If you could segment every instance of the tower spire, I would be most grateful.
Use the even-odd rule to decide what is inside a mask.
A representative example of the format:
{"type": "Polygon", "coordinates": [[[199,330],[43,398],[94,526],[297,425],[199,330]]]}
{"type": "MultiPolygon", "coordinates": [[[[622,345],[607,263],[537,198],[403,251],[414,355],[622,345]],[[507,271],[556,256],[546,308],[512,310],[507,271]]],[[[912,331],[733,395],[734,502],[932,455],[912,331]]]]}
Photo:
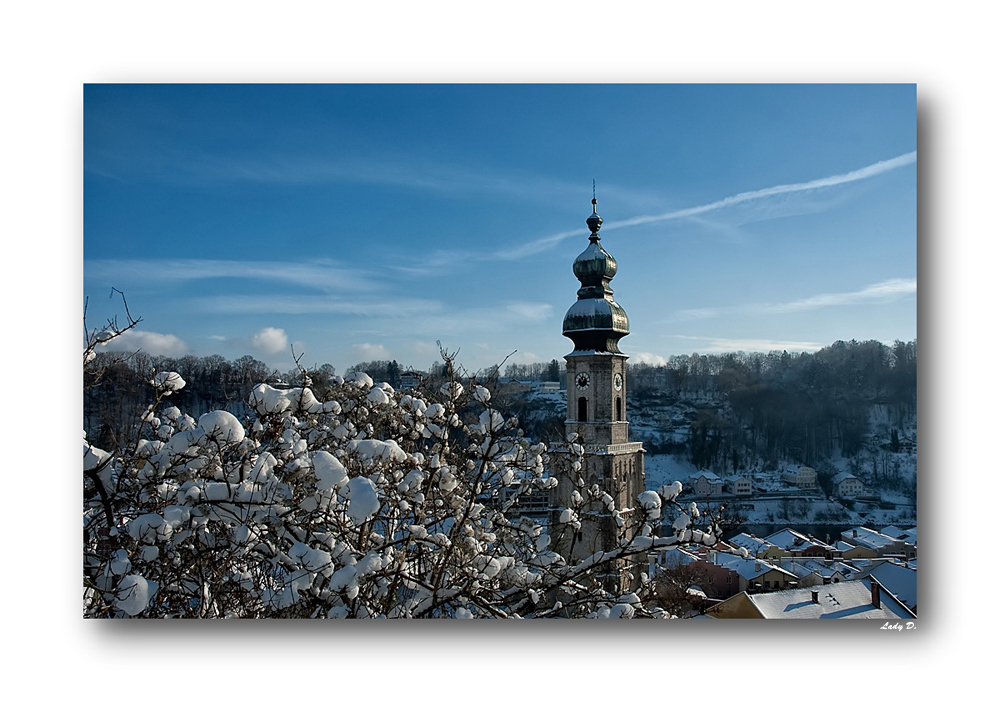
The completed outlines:
{"type": "Polygon", "coordinates": [[[592,199],[593,212],[586,220],[590,231],[589,246],[574,260],[573,271],[581,285],[577,295],[577,301],[565,315],[563,325],[563,334],[574,341],[577,351],[595,351],[619,353],[617,341],[629,333],[629,325],[626,313],[614,300],[610,283],[617,271],[617,263],[612,255],[601,246],[599,233],[603,220],[596,210],[597,198],[592,199]]]}
{"type": "MultiPolygon", "coordinates": [[[[629,321],[624,309],[615,301],[610,284],[617,273],[617,261],[601,245],[599,233],[603,220],[597,212],[596,179],[593,183],[592,213],[587,219],[591,242],[573,262],[573,272],[580,283],[576,301],[568,310],[563,321],[563,334],[574,342],[574,350],[566,355],[567,395],[566,433],[570,441],[579,440],[583,445],[583,456],[567,453],[565,462],[556,461],[552,472],[559,478],[556,495],[556,505],[581,510],[581,514],[595,515],[579,531],[555,527],[555,550],[571,561],[574,556],[610,551],[635,535],[638,527],[629,525],[593,496],[581,499],[574,486],[582,479],[584,485],[600,485],[620,506],[630,505],[645,488],[642,442],[629,442],[627,411],[627,358],[618,347],[619,340],[629,334],[629,321]]],[[[609,588],[628,587],[643,564],[635,562],[636,572],[628,574],[610,569],[602,577],[609,588]]]]}

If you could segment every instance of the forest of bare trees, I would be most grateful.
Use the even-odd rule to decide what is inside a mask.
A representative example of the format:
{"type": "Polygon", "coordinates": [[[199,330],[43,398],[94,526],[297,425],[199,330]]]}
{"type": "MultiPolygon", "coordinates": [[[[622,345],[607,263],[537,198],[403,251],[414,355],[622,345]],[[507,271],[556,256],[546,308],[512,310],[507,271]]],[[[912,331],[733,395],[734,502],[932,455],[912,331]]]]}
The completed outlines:
{"type": "MultiPolygon", "coordinates": [[[[890,346],[877,341],[841,341],[814,353],[737,353],[672,356],[665,365],[629,364],[630,404],[636,407],[665,406],[702,397],[687,414],[684,446],[649,446],[654,450],[684,450],[697,467],[736,471],[749,464],[788,460],[816,463],[837,453],[847,456],[858,454],[868,439],[873,408],[879,407],[897,428],[916,421],[917,343],[897,341],[890,346]]],[[[192,382],[174,401],[186,412],[195,415],[217,407],[245,415],[245,399],[256,384],[263,382],[297,384],[300,380],[300,371],[277,372],[249,355],[230,361],[220,356],[169,358],[140,354],[102,353],[88,366],[84,381],[84,427],[90,436],[100,436],[112,444],[117,434],[132,432],[131,424],[152,399],[153,391],[148,381],[156,369],[172,368],[192,382]]],[[[522,427],[544,441],[560,436],[563,424],[554,407],[523,396],[505,398],[499,393],[497,399],[507,411],[522,417],[522,427]]],[[[503,378],[557,382],[565,371],[556,359],[528,364],[508,363],[500,369],[503,378]]],[[[361,362],[345,372],[365,372],[376,381],[398,386],[402,372],[414,370],[394,360],[361,362]]],[[[325,364],[307,371],[318,392],[335,373],[333,365],[325,364]]],[[[433,367],[423,374],[433,378],[441,375],[442,367],[433,367]]],[[[482,383],[498,370],[478,374],[482,383]]]]}

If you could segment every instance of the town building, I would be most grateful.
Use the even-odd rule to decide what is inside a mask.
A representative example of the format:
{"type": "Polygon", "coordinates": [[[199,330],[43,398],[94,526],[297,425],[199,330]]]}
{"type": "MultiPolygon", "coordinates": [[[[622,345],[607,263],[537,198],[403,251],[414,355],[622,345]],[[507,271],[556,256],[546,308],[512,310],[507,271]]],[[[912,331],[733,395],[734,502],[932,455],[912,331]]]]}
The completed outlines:
{"type": "Polygon", "coordinates": [[[744,548],[750,556],[760,558],[779,557],[785,554],[783,550],[764,540],[752,535],[744,533],[738,533],[729,539],[729,543],[736,548],[744,548]]]}
{"type": "MultiPolygon", "coordinates": [[[[582,473],[577,477],[572,469],[573,454],[568,448],[563,461],[557,461],[556,474],[559,480],[556,501],[559,508],[573,507],[573,493],[582,496],[589,494],[589,486],[596,485],[609,494],[619,508],[631,508],[637,495],[645,490],[643,443],[630,441],[626,402],[628,386],[626,356],[619,350],[618,341],[630,332],[626,311],[614,300],[610,283],[617,272],[617,261],[602,246],[599,231],[604,220],[597,213],[597,197],[592,200],[593,212],[588,218],[589,245],[573,262],[573,272],[580,282],[576,302],[570,307],[563,320],[563,334],[573,341],[574,349],[565,357],[567,376],[567,441],[583,446],[582,473]]],[[[616,548],[622,535],[620,525],[605,505],[594,499],[595,505],[575,505],[580,510],[598,518],[599,523],[586,522],[581,530],[556,529],[556,547],[563,554],[576,558],[616,548]]]]}
{"type": "Polygon", "coordinates": [[[850,544],[861,546],[875,552],[877,556],[896,556],[907,559],[916,558],[917,550],[915,543],[908,543],[901,539],[897,539],[868,528],[859,526],[841,532],[841,539],[850,544]]]}
{"type": "Polygon", "coordinates": [[[689,476],[688,483],[694,493],[695,497],[702,498],[717,498],[722,497],[725,482],[721,477],[710,471],[701,470],[689,476]]]}
{"type": "Polygon", "coordinates": [[[812,557],[826,558],[831,556],[834,550],[831,546],[813,537],[805,535],[790,528],[785,528],[763,539],[782,550],[781,556],[812,557]]]}
{"type": "Polygon", "coordinates": [[[751,479],[745,476],[739,475],[733,475],[724,477],[725,485],[731,494],[737,497],[747,497],[753,495],[753,483],[751,479]]]}
{"type": "Polygon", "coordinates": [[[851,473],[842,471],[834,475],[831,481],[835,495],[842,498],[853,498],[865,493],[865,487],[863,482],[851,473]]]}
{"type": "Polygon", "coordinates": [[[406,370],[401,373],[398,385],[400,390],[409,390],[419,386],[426,376],[426,374],[422,372],[413,370],[406,370]]]}
{"type": "Polygon", "coordinates": [[[812,467],[799,465],[800,466],[790,466],[784,469],[781,476],[782,480],[795,487],[804,490],[814,490],[817,486],[817,472],[812,467]]]}

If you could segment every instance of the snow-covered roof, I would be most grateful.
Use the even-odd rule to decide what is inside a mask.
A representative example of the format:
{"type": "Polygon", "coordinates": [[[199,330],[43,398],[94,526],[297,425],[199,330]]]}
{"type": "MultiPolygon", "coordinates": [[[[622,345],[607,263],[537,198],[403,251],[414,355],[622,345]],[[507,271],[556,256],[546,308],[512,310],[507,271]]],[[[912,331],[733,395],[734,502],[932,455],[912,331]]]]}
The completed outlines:
{"type": "Polygon", "coordinates": [[[765,618],[774,619],[911,619],[913,615],[884,591],[880,595],[881,609],[872,605],[871,580],[866,578],[858,581],[847,581],[811,587],[752,594],[746,594],[765,618]],[[818,602],[813,602],[811,594],[815,591],[818,595],[818,602]]]}
{"type": "Polygon", "coordinates": [[[863,527],[856,527],[843,531],[841,535],[844,540],[852,539],[857,542],[870,548],[876,549],[895,545],[897,540],[876,531],[863,527]]]}
{"type": "Polygon", "coordinates": [[[827,564],[817,560],[808,560],[806,561],[799,561],[783,562],[783,566],[786,567],[796,575],[801,578],[815,572],[824,578],[830,578],[837,574],[849,578],[860,571],[843,563],[835,563],[827,564]]]}
{"type": "Polygon", "coordinates": [[[742,547],[752,554],[759,553],[766,550],[772,545],[764,540],[745,533],[740,533],[729,538],[729,543],[737,548],[742,547]]]}
{"type": "Polygon", "coordinates": [[[845,471],[841,471],[833,476],[832,481],[835,485],[844,482],[845,480],[852,479],[860,481],[861,480],[849,472],[845,471]]]}
{"type": "Polygon", "coordinates": [[[838,561],[840,562],[835,562],[830,565],[831,570],[838,572],[847,577],[850,577],[862,571],[849,563],[838,561]]]}
{"type": "Polygon", "coordinates": [[[911,609],[917,606],[917,571],[895,563],[887,562],[877,566],[868,573],[873,577],[901,601],[911,609]]]}
{"type": "Polygon", "coordinates": [[[794,575],[801,579],[814,573],[824,576],[821,570],[812,567],[805,563],[793,561],[785,564],[785,568],[794,575]]]}
{"type": "Polygon", "coordinates": [[[897,527],[891,525],[879,529],[880,533],[893,539],[899,540],[916,545],[916,526],[908,530],[903,530],[897,527]]]}
{"type": "Polygon", "coordinates": [[[782,568],[768,564],[764,561],[751,558],[749,559],[730,554],[720,553],[716,557],[716,564],[737,573],[744,579],[749,580],[759,577],[764,574],[774,572],[779,572],[795,578],[794,574],[782,568]]]}
{"type": "Polygon", "coordinates": [[[697,556],[682,548],[676,548],[661,555],[661,560],[659,564],[663,567],[668,568],[673,568],[701,561],[697,556]]]}
{"type": "Polygon", "coordinates": [[[719,476],[709,471],[701,470],[693,473],[689,476],[690,481],[692,482],[696,481],[699,477],[705,477],[709,482],[722,480],[719,476]]]}
{"type": "Polygon", "coordinates": [[[828,547],[825,543],[789,528],[785,528],[767,537],[766,541],[779,547],[785,550],[803,549],[813,546],[828,547]]]}
{"type": "Polygon", "coordinates": [[[807,471],[811,472],[815,475],[815,470],[808,466],[790,466],[785,468],[782,472],[782,474],[787,475],[798,475],[807,471]]]}

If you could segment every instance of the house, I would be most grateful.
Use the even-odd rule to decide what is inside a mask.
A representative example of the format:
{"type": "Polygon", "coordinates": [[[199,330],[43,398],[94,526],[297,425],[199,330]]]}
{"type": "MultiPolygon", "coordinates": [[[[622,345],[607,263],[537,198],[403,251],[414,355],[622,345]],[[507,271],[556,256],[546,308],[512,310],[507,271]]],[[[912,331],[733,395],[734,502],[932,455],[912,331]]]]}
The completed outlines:
{"type": "Polygon", "coordinates": [[[888,526],[879,529],[879,532],[884,535],[904,542],[916,546],[916,527],[906,530],[901,529],[894,526],[888,526]]]}
{"type": "Polygon", "coordinates": [[[828,563],[813,559],[782,559],[779,565],[798,577],[800,587],[809,587],[818,585],[842,582],[846,580],[850,580],[859,575],[859,570],[845,563],[839,562],[828,563]]]}
{"type": "Polygon", "coordinates": [[[764,540],[749,534],[739,533],[729,539],[729,543],[736,548],[745,548],[750,556],[757,558],[772,558],[779,557],[784,554],[781,549],[771,544],[764,540]]]}
{"type": "Polygon", "coordinates": [[[715,564],[730,571],[735,574],[738,590],[764,591],[794,587],[797,583],[797,577],[789,571],[756,558],[748,558],[722,553],[713,554],[715,564]]]}
{"type": "Polygon", "coordinates": [[[801,466],[791,466],[784,469],[781,475],[782,480],[795,487],[804,490],[814,490],[817,486],[817,473],[812,467],[799,465],[801,466]]]}
{"type": "Polygon", "coordinates": [[[560,390],[560,383],[556,381],[536,381],[531,384],[534,391],[540,393],[558,393],[560,390]]]}
{"type": "Polygon", "coordinates": [[[874,558],[878,555],[875,550],[867,547],[848,543],[842,540],[838,540],[833,546],[834,552],[834,557],[846,560],[855,559],[867,559],[874,558]]]}
{"type": "Polygon", "coordinates": [[[741,592],[726,600],[707,609],[706,616],[719,619],[891,619],[913,619],[916,615],[899,601],[874,578],[866,578],[856,581],[848,581],[810,587],[768,592],[741,592]]]}
{"type": "Polygon", "coordinates": [[[841,533],[841,538],[848,543],[865,547],[874,551],[877,556],[899,556],[905,558],[916,558],[916,546],[864,527],[855,527],[841,533]]]}
{"type": "Polygon", "coordinates": [[[737,475],[724,477],[724,482],[730,493],[736,496],[751,496],[753,492],[753,484],[749,477],[737,475]]]}
{"type": "Polygon", "coordinates": [[[813,537],[804,535],[790,528],[785,528],[769,536],[765,540],[784,551],[781,555],[791,556],[831,558],[834,548],[813,537]]]}
{"type": "Polygon", "coordinates": [[[657,560],[658,569],[682,569],[694,575],[700,583],[703,591],[709,599],[723,600],[739,592],[740,580],[736,573],[715,563],[715,557],[709,553],[702,557],[685,548],[678,548],[660,555],[657,560]]]}
{"type": "Polygon", "coordinates": [[[687,549],[677,548],[658,560],[658,566],[662,569],[681,568],[698,575],[703,590],[709,598],[723,600],[743,590],[762,591],[792,587],[797,584],[796,576],[785,569],[756,558],[746,558],[736,555],[713,550],[709,550],[701,554],[695,554],[687,549]]]}
{"type": "Polygon", "coordinates": [[[418,387],[426,375],[420,371],[408,370],[401,373],[398,385],[400,390],[406,390],[418,387]]]}
{"type": "Polygon", "coordinates": [[[704,498],[709,497],[721,497],[723,491],[724,481],[717,475],[709,471],[698,471],[690,476],[688,483],[693,490],[696,497],[704,498]]]}
{"type": "Polygon", "coordinates": [[[842,498],[852,498],[865,493],[865,487],[863,482],[849,472],[842,471],[834,475],[832,479],[833,490],[836,495],[842,498]]]}

